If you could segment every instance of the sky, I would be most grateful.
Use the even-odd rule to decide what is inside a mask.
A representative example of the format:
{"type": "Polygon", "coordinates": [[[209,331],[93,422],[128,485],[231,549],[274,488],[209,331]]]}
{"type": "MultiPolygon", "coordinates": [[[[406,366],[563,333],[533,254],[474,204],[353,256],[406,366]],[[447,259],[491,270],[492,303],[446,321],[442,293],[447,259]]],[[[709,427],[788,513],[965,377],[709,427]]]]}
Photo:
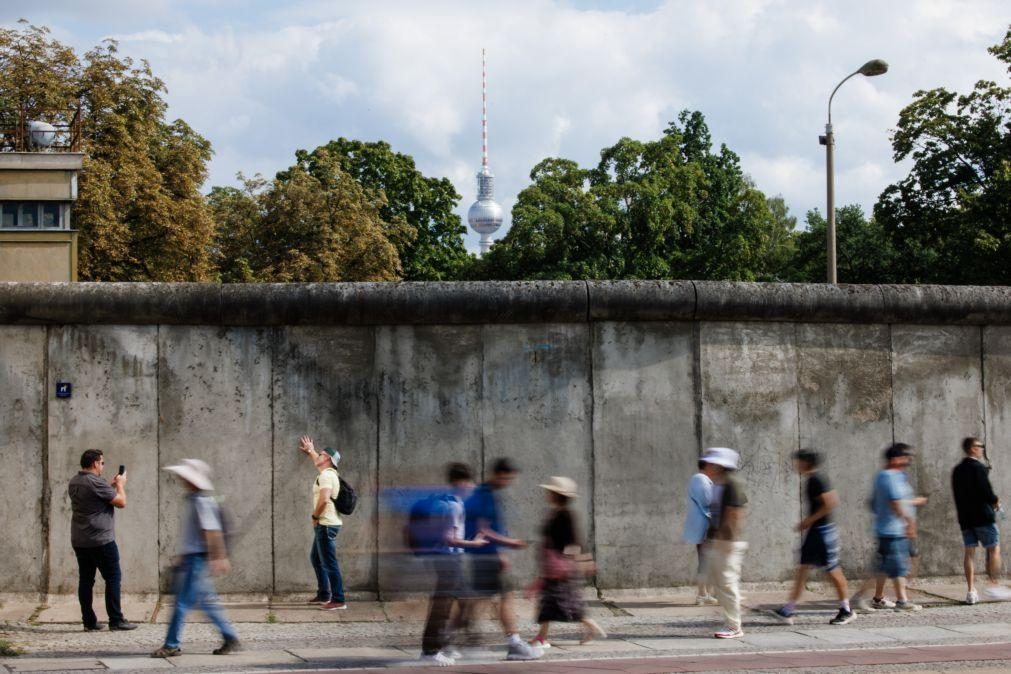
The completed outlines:
{"type": "MultiPolygon", "coordinates": [[[[50,28],[57,39],[83,52],[109,36],[119,41],[121,54],[146,59],[168,87],[169,119],[182,118],[212,142],[214,153],[207,186],[237,184],[236,173],[272,175],[292,163],[296,149],[312,149],[338,137],[388,141],[396,151],[412,155],[425,175],[450,178],[463,198],[458,211],[463,218],[474,199],[481,156],[481,49],[487,49],[490,165],[496,177],[496,195],[508,214],[534,165],[546,157],[566,157],[585,167],[596,166],[600,151],[623,137],[655,140],[682,109],[704,113],[715,144],[723,143],[740,155],[742,168],[768,196],[782,195],[799,222],[810,208],[825,209],[825,157],[817,137],[824,132],[829,94],[838,82],[872,58],[886,59],[891,69],[884,76],[851,78],[836,94],[832,110],[836,142],[836,204],[858,203],[869,213],[882,190],[908,173],[908,166],[894,163],[889,139],[900,112],[918,90],[942,87],[967,92],[979,78],[1007,83],[1007,73],[985,49],[1001,40],[1011,22],[1011,8],[1005,0],[719,0],[483,0],[294,0],[271,2],[264,0],[3,0],[0,23],[11,27],[20,17],[50,28]]],[[[468,230],[467,248],[476,252],[478,235],[468,230]]]]}

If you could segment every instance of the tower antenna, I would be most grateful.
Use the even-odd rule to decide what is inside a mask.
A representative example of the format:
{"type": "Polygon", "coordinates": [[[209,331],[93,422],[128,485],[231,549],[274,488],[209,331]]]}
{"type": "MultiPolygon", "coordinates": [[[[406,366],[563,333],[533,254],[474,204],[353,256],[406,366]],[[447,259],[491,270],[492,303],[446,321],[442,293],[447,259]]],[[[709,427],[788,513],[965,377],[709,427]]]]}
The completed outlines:
{"type": "Polygon", "coordinates": [[[482,255],[491,248],[491,235],[501,227],[503,220],[503,209],[494,199],[494,177],[489,167],[487,131],[487,70],[486,51],[482,48],[482,164],[477,176],[478,191],[477,200],[470,208],[468,212],[468,221],[472,229],[481,235],[480,242],[480,251],[482,255]]]}

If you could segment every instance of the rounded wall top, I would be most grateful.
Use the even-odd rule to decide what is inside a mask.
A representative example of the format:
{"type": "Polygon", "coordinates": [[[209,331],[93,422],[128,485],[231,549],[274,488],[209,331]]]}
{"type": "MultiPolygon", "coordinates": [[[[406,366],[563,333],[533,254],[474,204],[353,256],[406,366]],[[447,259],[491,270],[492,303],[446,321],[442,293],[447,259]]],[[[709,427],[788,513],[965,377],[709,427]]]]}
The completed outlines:
{"type": "Polygon", "coordinates": [[[0,324],[168,324],[244,326],[547,323],[610,321],[669,321],[702,320],[1011,325],[1011,287],[790,284],[678,281],[540,281],[526,282],[263,284],[134,283],[0,283],[0,324]]]}

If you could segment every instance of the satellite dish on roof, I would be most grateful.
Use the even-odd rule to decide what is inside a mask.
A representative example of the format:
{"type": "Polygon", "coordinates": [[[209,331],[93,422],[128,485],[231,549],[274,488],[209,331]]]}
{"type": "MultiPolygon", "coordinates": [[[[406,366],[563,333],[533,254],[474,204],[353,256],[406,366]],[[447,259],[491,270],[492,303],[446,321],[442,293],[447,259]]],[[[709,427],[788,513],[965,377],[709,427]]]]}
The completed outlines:
{"type": "Polygon", "coordinates": [[[43,121],[35,121],[28,122],[28,127],[31,145],[36,147],[47,148],[53,145],[56,139],[57,129],[53,125],[43,121]]]}

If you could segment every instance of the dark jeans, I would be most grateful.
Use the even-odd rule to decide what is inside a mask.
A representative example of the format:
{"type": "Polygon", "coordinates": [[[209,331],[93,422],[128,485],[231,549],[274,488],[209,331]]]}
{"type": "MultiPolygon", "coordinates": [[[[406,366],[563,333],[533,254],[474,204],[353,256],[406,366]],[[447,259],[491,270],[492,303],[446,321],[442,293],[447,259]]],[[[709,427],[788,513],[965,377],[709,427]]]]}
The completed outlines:
{"type": "Polygon", "coordinates": [[[92,607],[93,601],[93,591],[96,575],[96,570],[100,572],[105,583],[105,604],[110,626],[124,622],[121,606],[121,578],[120,559],[117,545],[114,541],[102,546],[85,548],[74,548],[79,568],[79,578],[78,595],[85,627],[94,627],[97,623],[97,617],[92,607]]]}
{"type": "Polygon", "coordinates": [[[340,530],[340,526],[315,525],[314,530],[314,542],[310,558],[317,580],[317,598],[329,598],[332,602],[345,603],[345,597],[342,576],[336,554],[336,539],[340,530]]]}
{"type": "Polygon", "coordinates": [[[423,654],[432,655],[439,652],[448,644],[451,631],[448,627],[453,605],[462,595],[464,588],[463,555],[459,554],[434,555],[430,561],[435,575],[435,588],[430,602],[428,615],[423,635],[422,648],[423,654]]]}

